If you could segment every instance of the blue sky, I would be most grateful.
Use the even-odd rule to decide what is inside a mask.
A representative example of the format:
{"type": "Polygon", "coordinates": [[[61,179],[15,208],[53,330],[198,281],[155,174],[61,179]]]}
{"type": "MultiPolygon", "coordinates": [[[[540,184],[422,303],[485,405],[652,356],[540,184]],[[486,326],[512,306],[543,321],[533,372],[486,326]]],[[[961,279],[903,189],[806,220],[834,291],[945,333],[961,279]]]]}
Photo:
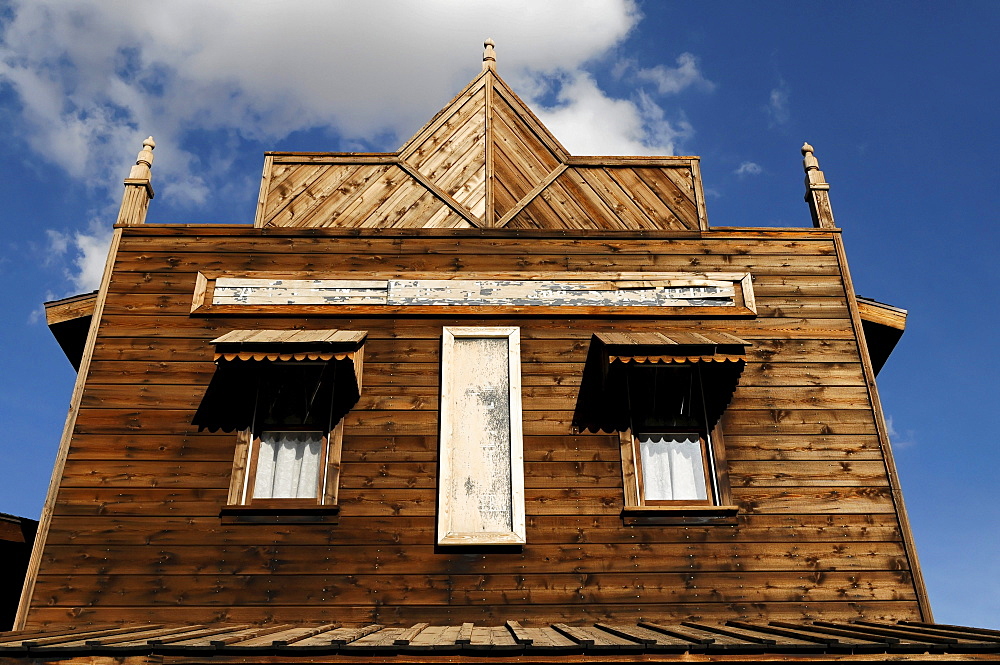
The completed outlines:
{"type": "Polygon", "coordinates": [[[188,1],[157,3],[91,0],[0,0],[0,152],[5,156],[0,179],[0,277],[4,279],[0,411],[9,436],[0,447],[0,512],[38,517],[75,375],[39,317],[41,302],[95,288],[127,171],[147,134],[157,137],[151,222],[251,222],[264,150],[394,150],[479,71],[482,39],[496,39],[499,70],[574,154],[700,154],[711,225],[809,226],[798,146],[811,141],[832,188],[831,195],[858,293],[910,310],[907,332],[878,379],[904,492],[937,621],[1000,628],[1000,503],[996,499],[999,362],[991,342],[1000,321],[994,276],[1000,244],[997,213],[1000,3],[990,2],[777,3],[576,1],[540,3],[461,2],[385,3],[188,1]]]}

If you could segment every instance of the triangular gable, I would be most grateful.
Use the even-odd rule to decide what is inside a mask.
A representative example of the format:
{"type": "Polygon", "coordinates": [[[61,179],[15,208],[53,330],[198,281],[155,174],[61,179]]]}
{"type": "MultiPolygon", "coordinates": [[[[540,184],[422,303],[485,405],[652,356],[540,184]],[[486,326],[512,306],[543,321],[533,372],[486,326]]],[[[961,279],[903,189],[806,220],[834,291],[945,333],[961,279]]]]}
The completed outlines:
{"type": "Polygon", "coordinates": [[[513,229],[676,230],[707,228],[697,157],[628,158],[616,157],[572,157],[494,70],[492,57],[485,57],[483,71],[395,153],[268,153],[255,225],[262,227],[490,228],[507,227],[513,229]]]}

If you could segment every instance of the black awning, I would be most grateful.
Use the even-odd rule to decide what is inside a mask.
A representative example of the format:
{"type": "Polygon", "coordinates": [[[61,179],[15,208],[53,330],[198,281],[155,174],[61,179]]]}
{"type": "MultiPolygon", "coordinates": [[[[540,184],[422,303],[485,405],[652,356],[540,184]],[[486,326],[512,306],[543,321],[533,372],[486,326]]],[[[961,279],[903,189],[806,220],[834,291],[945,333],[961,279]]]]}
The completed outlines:
{"type": "Polygon", "coordinates": [[[235,331],[215,340],[217,369],[194,418],[194,423],[200,429],[229,431],[290,426],[329,431],[359,401],[364,331],[266,331],[235,331]]]}
{"type": "Polygon", "coordinates": [[[745,349],[750,343],[726,333],[626,333],[597,333],[592,338],[574,418],[574,425],[579,431],[610,432],[632,429],[641,423],[647,426],[676,426],[689,425],[710,430],[718,421],[731,399],[745,364],[745,349]]]}

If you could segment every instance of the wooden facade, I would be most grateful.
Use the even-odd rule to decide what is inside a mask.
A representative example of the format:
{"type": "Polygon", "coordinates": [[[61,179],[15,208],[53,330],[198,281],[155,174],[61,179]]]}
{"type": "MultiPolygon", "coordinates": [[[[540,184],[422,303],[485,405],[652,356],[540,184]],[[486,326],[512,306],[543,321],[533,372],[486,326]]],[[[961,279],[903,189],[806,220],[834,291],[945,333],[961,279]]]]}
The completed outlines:
{"type": "Polygon", "coordinates": [[[804,150],[814,224],[803,228],[709,227],[696,157],[628,158],[570,156],[496,74],[489,56],[481,74],[396,154],[267,154],[256,221],[246,225],[143,224],[153,146],[147,145],[130,180],[103,283],[85,315],[92,321],[18,625],[29,630],[115,625],[199,623],[385,625],[569,626],[602,622],[932,621],[900,495],[865,338],[864,313],[852,286],[842,242],[812,150],[804,150]],[[232,331],[364,331],[359,397],[340,422],[335,502],[313,510],[255,511],[233,505],[232,479],[241,469],[238,432],[199,427],[197,414],[219,369],[214,341],[232,331]],[[576,412],[589,356],[600,335],[727,335],[741,344],[742,371],[715,430],[714,473],[725,503],[659,507],[644,519],[628,519],[621,433],[581,428],[576,412]],[[443,330],[454,327],[517,330],[523,473],[524,544],[438,545],[443,330]],[[577,280],[605,291],[679,284],[734,284],[728,302],[649,305],[540,301],[442,302],[348,300],[356,287],[397,280],[492,280],[517,285],[577,280]],[[317,301],[263,291],[262,301],[221,301],[223,280],[317,280],[341,295],[317,301]]]}

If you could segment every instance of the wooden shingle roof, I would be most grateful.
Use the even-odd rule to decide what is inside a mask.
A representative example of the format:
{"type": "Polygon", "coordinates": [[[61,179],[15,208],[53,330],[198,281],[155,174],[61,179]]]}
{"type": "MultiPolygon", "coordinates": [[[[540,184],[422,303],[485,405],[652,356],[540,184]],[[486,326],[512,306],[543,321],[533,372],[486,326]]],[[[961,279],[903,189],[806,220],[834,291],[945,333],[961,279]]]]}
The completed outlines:
{"type": "Polygon", "coordinates": [[[779,660],[934,660],[946,655],[974,655],[979,659],[1000,659],[1000,631],[906,621],[894,624],[868,621],[846,622],[831,621],[750,623],[741,621],[718,623],[683,622],[666,624],[652,622],[524,627],[512,620],[501,626],[478,626],[471,623],[438,627],[423,623],[403,627],[276,624],[261,626],[230,624],[172,626],[156,625],[79,629],[71,631],[0,633],[0,658],[7,662],[57,658],[62,661],[92,662],[93,657],[123,658],[161,663],[170,660],[197,657],[199,661],[290,662],[322,656],[324,662],[358,661],[366,656],[399,662],[453,662],[487,656],[494,662],[540,657],[550,660],[564,654],[576,662],[626,661],[649,662],[779,660]]]}
{"type": "Polygon", "coordinates": [[[395,153],[267,153],[255,225],[259,227],[505,228],[518,229],[675,230],[707,228],[697,157],[572,157],[495,71],[491,45],[481,73],[395,153]]]}

